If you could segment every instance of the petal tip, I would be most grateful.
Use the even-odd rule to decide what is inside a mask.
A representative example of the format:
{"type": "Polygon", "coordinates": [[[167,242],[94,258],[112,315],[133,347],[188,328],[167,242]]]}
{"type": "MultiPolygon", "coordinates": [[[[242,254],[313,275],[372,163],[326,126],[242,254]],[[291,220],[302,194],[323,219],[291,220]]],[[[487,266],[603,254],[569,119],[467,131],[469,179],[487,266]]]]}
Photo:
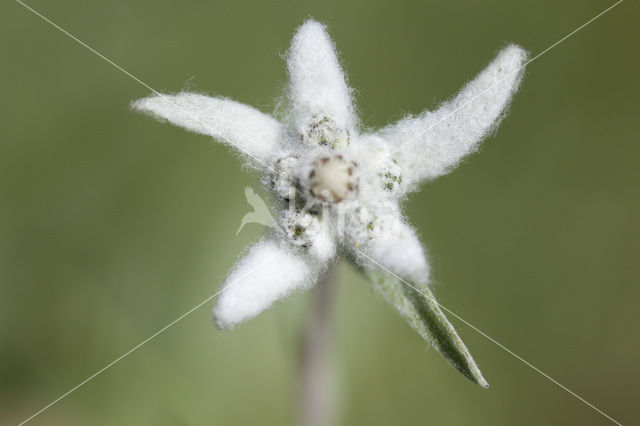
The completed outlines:
{"type": "Polygon", "coordinates": [[[139,111],[140,109],[140,105],[143,100],[144,99],[138,99],[140,100],[133,101],[131,102],[129,106],[130,106],[131,110],[135,111],[139,111]]]}
{"type": "Polygon", "coordinates": [[[160,95],[152,95],[147,97],[139,99],[136,100],[131,102],[130,105],[131,110],[138,112],[149,112],[149,102],[159,98],[160,95]]]}
{"type": "Polygon", "coordinates": [[[225,315],[221,311],[219,304],[214,307],[212,314],[212,318],[215,325],[220,331],[229,331],[233,329],[237,323],[228,319],[230,318],[225,318],[225,315]]]}
{"type": "Polygon", "coordinates": [[[303,30],[307,31],[311,31],[326,32],[326,25],[322,23],[311,17],[309,17],[300,25],[297,32],[299,32],[303,30]]]}
{"type": "Polygon", "coordinates": [[[478,384],[478,385],[484,389],[487,389],[491,386],[489,384],[483,376],[478,371],[478,373],[475,377],[474,375],[473,381],[478,384]]]}
{"type": "Polygon", "coordinates": [[[529,52],[519,45],[514,43],[511,43],[500,52],[498,56],[501,61],[514,67],[523,67],[523,64],[525,64],[529,57],[529,52]]]}

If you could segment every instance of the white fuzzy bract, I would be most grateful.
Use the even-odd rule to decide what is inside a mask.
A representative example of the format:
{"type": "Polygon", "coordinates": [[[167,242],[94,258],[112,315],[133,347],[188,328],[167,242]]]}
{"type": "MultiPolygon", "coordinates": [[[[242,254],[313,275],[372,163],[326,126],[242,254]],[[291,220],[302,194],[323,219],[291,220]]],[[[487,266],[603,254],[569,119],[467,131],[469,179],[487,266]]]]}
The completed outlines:
{"type": "Polygon", "coordinates": [[[271,240],[265,240],[256,244],[249,252],[234,268],[227,279],[214,311],[214,317],[218,326],[225,329],[230,328],[239,323],[253,317],[279,300],[296,290],[312,285],[311,267],[305,260],[271,240]]]}
{"type": "MultiPolygon", "coordinates": [[[[368,226],[370,233],[374,235],[370,238],[361,239],[362,243],[355,243],[352,248],[353,256],[359,264],[365,267],[375,269],[380,266],[394,274],[414,283],[426,284],[429,280],[429,267],[427,263],[423,248],[413,229],[401,220],[399,215],[391,214],[384,216],[376,216],[372,225],[368,226]]],[[[354,225],[350,232],[366,232],[368,229],[358,229],[354,225]]],[[[363,227],[367,228],[368,224],[363,227]]]]}
{"type": "Polygon", "coordinates": [[[179,93],[172,95],[156,95],[141,99],[132,103],[132,108],[150,115],[161,120],[165,120],[194,132],[211,136],[219,141],[232,146],[242,153],[259,160],[265,161],[272,155],[279,146],[282,135],[282,127],[279,122],[270,116],[244,104],[228,99],[207,96],[194,93],[179,93]]]}
{"type": "Polygon", "coordinates": [[[301,134],[308,134],[310,126],[323,125],[322,121],[341,130],[351,131],[355,128],[356,120],[351,97],[351,90],[348,86],[332,42],[324,26],[310,19],[300,27],[294,37],[287,58],[287,65],[289,73],[289,96],[296,130],[301,134]]]}
{"type": "Polygon", "coordinates": [[[447,173],[465,157],[476,149],[480,141],[496,127],[504,116],[508,105],[520,82],[524,71],[523,66],[527,58],[527,53],[520,47],[511,45],[501,51],[495,59],[477,76],[464,87],[459,94],[449,101],[445,102],[434,112],[427,111],[416,117],[408,117],[376,133],[390,143],[394,152],[393,156],[404,169],[405,187],[412,190],[422,179],[430,179],[447,173]]]}
{"type": "MultiPolygon", "coordinates": [[[[371,270],[380,266],[398,276],[426,287],[429,279],[429,269],[423,249],[416,234],[403,217],[399,204],[407,192],[415,189],[420,182],[446,173],[477,148],[480,141],[496,128],[521,80],[527,53],[516,45],[509,46],[457,95],[434,111],[403,119],[378,131],[360,134],[354,109],[352,95],[331,40],[324,26],[310,19],[297,29],[287,56],[289,82],[287,91],[288,113],[281,124],[268,115],[234,101],[197,94],[155,95],[133,103],[133,108],[199,133],[207,134],[264,163],[263,183],[278,201],[279,212],[274,215],[278,223],[271,237],[255,245],[230,274],[214,311],[217,325],[228,328],[252,317],[294,291],[312,286],[339,253],[345,254],[363,268],[371,270]]],[[[253,202],[257,213],[261,204],[253,202]]]]}

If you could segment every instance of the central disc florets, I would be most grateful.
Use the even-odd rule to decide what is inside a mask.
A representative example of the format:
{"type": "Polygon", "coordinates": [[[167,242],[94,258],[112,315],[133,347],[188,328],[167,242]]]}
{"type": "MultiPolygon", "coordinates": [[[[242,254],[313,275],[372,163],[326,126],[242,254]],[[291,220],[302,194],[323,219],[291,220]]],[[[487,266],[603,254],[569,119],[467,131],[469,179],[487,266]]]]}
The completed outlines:
{"type": "Polygon", "coordinates": [[[308,178],[310,186],[309,191],[311,196],[325,202],[334,203],[338,203],[353,196],[358,189],[358,180],[355,172],[357,165],[355,162],[346,160],[342,154],[329,154],[320,156],[314,160],[308,178]]]}

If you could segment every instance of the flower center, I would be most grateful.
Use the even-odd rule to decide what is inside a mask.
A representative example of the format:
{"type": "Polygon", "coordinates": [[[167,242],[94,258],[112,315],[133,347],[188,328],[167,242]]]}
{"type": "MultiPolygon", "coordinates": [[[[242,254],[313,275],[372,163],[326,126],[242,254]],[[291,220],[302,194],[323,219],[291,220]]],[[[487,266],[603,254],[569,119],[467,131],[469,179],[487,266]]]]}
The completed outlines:
{"type": "Polygon", "coordinates": [[[335,154],[331,155],[322,155],[314,160],[312,169],[309,174],[310,191],[310,195],[325,202],[338,203],[353,196],[357,192],[358,186],[358,181],[355,175],[356,163],[351,161],[347,161],[341,154],[335,154]]]}

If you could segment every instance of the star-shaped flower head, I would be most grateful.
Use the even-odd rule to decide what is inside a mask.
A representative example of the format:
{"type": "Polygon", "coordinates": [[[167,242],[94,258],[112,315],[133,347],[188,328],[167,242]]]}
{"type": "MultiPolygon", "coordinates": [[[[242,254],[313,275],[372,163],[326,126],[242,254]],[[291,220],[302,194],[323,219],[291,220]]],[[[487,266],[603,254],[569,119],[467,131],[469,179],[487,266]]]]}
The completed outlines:
{"type": "Polygon", "coordinates": [[[230,273],[214,309],[214,317],[218,327],[226,329],[251,318],[294,291],[311,287],[339,255],[347,257],[371,280],[374,286],[422,336],[467,377],[483,386],[487,385],[471,355],[439,307],[429,288],[429,268],[423,248],[415,232],[402,215],[399,202],[422,182],[445,174],[476,149],[480,141],[496,128],[520,82],[527,55],[523,48],[513,45],[504,48],[493,61],[458,94],[435,110],[408,117],[374,132],[361,131],[355,111],[352,89],[348,85],[333,44],[324,26],[310,19],[297,29],[287,56],[289,82],[286,97],[289,103],[281,122],[267,114],[229,99],[185,92],[172,95],[156,94],[133,103],[133,108],[198,133],[205,134],[237,149],[247,163],[262,172],[264,185],[276,198],[279,209],[277,226],[251,247],[230,273]]]}

